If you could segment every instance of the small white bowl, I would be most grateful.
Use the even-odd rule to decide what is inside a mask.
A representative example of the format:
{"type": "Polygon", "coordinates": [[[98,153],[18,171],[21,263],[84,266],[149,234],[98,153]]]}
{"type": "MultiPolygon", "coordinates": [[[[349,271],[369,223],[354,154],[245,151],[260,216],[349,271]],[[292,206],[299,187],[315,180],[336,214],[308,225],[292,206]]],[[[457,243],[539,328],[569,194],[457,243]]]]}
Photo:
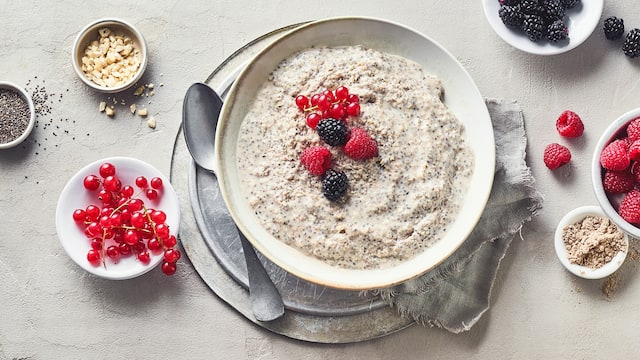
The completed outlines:
{"type": "Polygon", "coordinates": [[[0,84],[0,89],[5,89],[14,91],[18,94],[25,100],[28,105],[30,114],[29,122],[25,130],[20,136],[13,140],[9,142],[4,143],[0,143],[0,149],[7,149],[12,148],[18,145],[24,141],[28,137],[32,131],[34,127],[36,119],[35,108],[33,101],[30,95],[22,88],[14,83],[1,81],[0,84]]]}
{"type": "Polygon", "coordinates": [[[112,157],[96,161],[84,167],[73,175],[62,191],[59,198],[56,211],[56,230],[62,246],[71,259],[88,272],[105,279],[122,280],[133,278],[146,273],[159,264],[163,259],[163,252],[150,252],[151,259],[148,264],[141,263],[134,254],[128,256],[120,257],[116,263],[110,259],[106,259],[106,268],[101,265],[94,266],[86,259],[87,253],[91,248],[90,241],[84,234],[84,229],[75,222],[72,216],[75,209],[84,209],[91,204],[100,204],[96,192],[90,192],[85,189],[83,183],[85,177],[90,174],[99,175],[99,166],[106,162],[113,164],[116,168],[116,174],[122,182],[122,186],[130,185],[137,189],[134,182],[136,177],[145,176],[149,181],[154,177],[160,177],[163,181],[163,188],[157,200],[153,201],[147,199],[144,195],[138,196],[144,202],[146,206],[164,211],[167,217],[166,223],[169,227],[171,234],[178,235],[180,220],[180,210],[178,198],[169,180],[158,170],[147,163],[137,159],[126,157],[112,157]]]}
{"type": "Polygon", "coordinates": [[[604,0],[583,0],[574,8],[567,10],[569,37],[567,40],[559,42],[555,44],[551,42],[543,40],[536,42],[531,41],[523,32],[512,29],[506,26],[500,18],[498,12],[500,8],[500,4],[498,0],[483,0],[483,6],[486,18],[493,29],[505,42],[518,49],[525,52],[538,55],[554,55],[563,53],[572,50],[584,42],[593,32],[598,25],[603,11],[604,0]]]}
{"type": "Polygon", "coordinates": [[[610,262],[599,268],[595,269],[571,263],[568,258],[568,252],[563,242],[562,233],[565,226],[573,224],[582,220],[588,216],[608,217],[599,206],[582,206],[571,211],[564,216],[557,225],[554,238],[555,251],[560,261],[566,269],[575,275],[587,279],[600,279],[609,276],[619,269],[624,262],[628,253],[629,243],[629,238],[627,234],[623,232],[627,250],[618,252],[610,262]]]}
{"type": "Polygon", "coordinates": [[[85,84],[94,89],[106,93],[115,93],[126,90],[138,82],[146,69],[148,61],[148,54],[146,41],[140,31],[129,23],[123,20],[111,18],[106,18],[94,21],[81,30],[74,42],[72,56],[72,63],[75,71],[78,76],[85,84]],[[99,30],[106,27],[110,29],[114,32],[121,32],[131,38],[135,47],[139,50],[140,64],[135,75],[127,81],[116,86],[101,86],[86,76],[82,69],[82,59],[87,46],[92,42],[99,39],[99,30]]]}

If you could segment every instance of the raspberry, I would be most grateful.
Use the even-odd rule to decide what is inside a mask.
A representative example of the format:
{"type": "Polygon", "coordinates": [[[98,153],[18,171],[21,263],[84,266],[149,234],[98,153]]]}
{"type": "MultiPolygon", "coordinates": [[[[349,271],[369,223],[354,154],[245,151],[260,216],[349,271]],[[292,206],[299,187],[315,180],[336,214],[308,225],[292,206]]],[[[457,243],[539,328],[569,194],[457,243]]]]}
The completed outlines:
{"type": "Polygon", "coordinates": [[[314,175],[319,176],[323,175],[331,166],[331,152],[326,148],[322,146],[314,146],[305,149],[300,156],[300,160],[303,166],[310,172],[314,175]]]}
{"type": "Polygon", "coordinates": [[[627,135],[631,142],[635,142],[636,140],[640,140],[640,116],[639,118],[635,118],[631,120],[631,121],[627,126],[627,135]]]}
{"type": "Polygon", "coordinates": [[[326,198],[331,201],[335,201],[339,199],[346,194],[349,184],[348,179],[345,173],[341,171],[338,171],[333,169],[329,169],[322,178],[323,193],[326,198]]]}
{"type": "Polygon", "coordinates": [[[620,171],[628,168],[630,164],[630,160],[627,148],[627,141],[623,139],[617,139],[607,145],[603,150],[600,156],[600,162],[603,168],[609,170],[620,171]]]}
{"type": "Polygon", "coordinates": [[[608,193],[625,193],[633,189],[635,185],[635,176],[629,171],[610,171],[606,170],[603,179],[603,184],[604,190],[608,193]]]}
{"type": "Polygon", "coordinates": [[[630,160],[635,161],[640,160],[640,141],[633,141],[630,146],[629,144],[628,152],[630,160]]]}
{"type": "Polygon", "coordinates": [[[566,137],[573,138],[578,137],[582,135],[584,130],[584,125],[579,115],[574,112],[570,110],[566,110],[559,116],[556,122],[556,128],[560,135],[566,137]]]}
{"type": "Polygon", "coordinates": [[[344,153],[350,158],[358,160],[364,160],[372,158],[378,155],[377,143],[364,129],[355,127],[351,130],[349,139],[343,149],[344,153]]]}
{"type": "Polygon", "coordinates": [[[626,221],[630,223],[636,224],[640,224],[640,191],[635,189],[630,191],[624,196],[618,209],[618,214],[626,221]]]}
{"type": "Polygon", "coordinates": [[[571,159],[571,154],[568,148],[562,145],[555,143],[547,145],[544,151],[544,155],[543,159],[545,164],[548,168],[552,170],[557,168],[568,163],[571,159]]]}

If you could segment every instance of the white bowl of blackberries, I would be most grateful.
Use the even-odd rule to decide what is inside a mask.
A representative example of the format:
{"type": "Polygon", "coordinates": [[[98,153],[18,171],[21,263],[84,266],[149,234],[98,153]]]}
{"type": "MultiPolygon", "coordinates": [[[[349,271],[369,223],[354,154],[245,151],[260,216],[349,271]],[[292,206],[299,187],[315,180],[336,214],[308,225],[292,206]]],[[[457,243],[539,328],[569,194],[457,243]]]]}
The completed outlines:
{"type": "Polygon", "coordinates": [[[483,0],[484,11],[489,23],[499,37],[512,46],[528,53],[539,55],[554,55],[564,53],[577,47],[589,38],[599,23],[603,8],[603,0],[483,0]]]}

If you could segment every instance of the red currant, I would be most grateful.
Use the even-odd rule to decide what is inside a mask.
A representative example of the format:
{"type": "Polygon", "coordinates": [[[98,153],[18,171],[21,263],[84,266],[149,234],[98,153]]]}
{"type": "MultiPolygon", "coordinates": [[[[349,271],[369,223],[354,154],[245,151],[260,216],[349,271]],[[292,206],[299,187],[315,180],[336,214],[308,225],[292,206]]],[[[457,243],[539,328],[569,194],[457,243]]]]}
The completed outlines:
{"type": "Polygon", "coordinates": [[[102,163],[104,164],[100,165],[99,170],[100,175],[104,178],[115,175],[116,169],[114,165],[110,163],[102,163]]]}
{"type": "Polygon", "coordinates": [[[100,261],[100,252],[96,250],[92,249],[88,251],[87,255],[87,259],[90,263],[94,265],[98,265],[100,261]]]}
{"type": "Polygon", "coordinates": [[[158,190],[162,189],[163,185],[163,180],[159,177],[155,177],[151,179],[150,184],[152,188],[158,190]]]}
{"type": "Polygon", "coordinates": [[[127,256],[127,255],[131,254],[132,251],[130,245],[127,244],[123,242],[122,244],[121,242],[118,246],[119,251],[122,256],[127,256]]]}
{"type": "Polygon", "coordinates": [[[93,238],[91,241],[91,248],[94,250],[98,250],[96,251],[102,250],[103,246],[103,242],[102,239],[98,238],[93,238]]]}
{"type": "Polygon", "coordinates": [[[331,102],[335,101],[335,97],[333,92],[332,91],[327,89],[322,92],[322,95],[325,95],[330,102],[331,102]]]}
{"type": "Polygon", "coordinates": [[[350,94],[347,99],[347,102],[352,103],[359,103],[360,101],[359,96],[355,94],[350,94]]]}
{"type": "Polygon", "coordinates": [[[345,117],[346,113],[345,109],[341,104],[337,103],[333,104],[332,104],[329,111],[330,111],[331,117],[335,118],[336,119],[342,119],[345,117]]]}
{"type": "Polygon", "coordinates": [[[177,239],[174,235],[170,235],[168,238],[163,240],[163,243],[165,247],[170,248],[174,247],[177,243],[177,239]]]}
{"type": "Polygon", "coordinates": [[[335,93],[337,100],[342,101],[348,100],[347,99],[349,95],[349,91],[347,87],[343,86],[339,86],[335,91],[335,93]]]}
{"type": "Polygon", "coordinates": [[[157,251],[161,249],[162,247],[162,246],[158,240],[159,239],[153,238],[152,238],[148,240],[147,245],[148,249],[152,251],[157,251]]]}
{"type": "Polygon", "coordinates": [[[87,190],[92,191],[96,190],[99,188],[100,184],[100,179],[95,175],[87,175],[84,179],[83,181],[83,185],[87,190]]]}
{"type": "Polygon", "coordinates": [[[127,206],[129,210],[133,212],[142,210],[144,204],[142,200],[135,198],[129,202],[128,206],[127,206]]]}
{"type": "Polygon", "coordinates": [[[352,102],[347,105],[346,111],[349,116],[358,116],[360,113],[360,104],[356,102],[352,102]]]}
{"type": "Polygon", "coordinates": [[[136,228],[143,228],[145,224],[146,220],[146,218],[144,214],[140,212],[135,212],[131,214],[130,221],[129,221],[131,225],[132,226],[136,228]]]}
{"type": "Polygon", "coordinates": [[[164,251],[164,259],[168,262],[175,263],[181,256],[181,254],[179,250],[171,248],[164,251]]]}
{"type": "Polygon", "coordinates": [[[299,95],[295,98],[295,102],[298,107],[300,110],[304,110],[308,107],[309,103],[309,99],[305,96],[303,95],[299,95]]]}
{"type": "Polygon", "coordinates": [[[137,253],[137,256],[138,260],[145,264],[148,264],[150,261],[150,255],[148,251],[141,251],[137,253]]]}
{"type": "Polygon", "coordinates": [[[170,232],[169,227],[167,224],[163,223],[156,225],[156,235],[161,239],[165,239],[169,237],[170,236],[170,232]]]}
{"type": "Polygon", "coordinates": [[[137,187],[142,188],[146,188],[148,184],[146,177],[142,176],[140,176],[135,179],[135,183],[137,187]]]}
{"type": "Polygon", "coordinates": [[[125,232],[124,237],[124,241],[127,245],[131,245],[132,246],[138,243],[139,239],[139,236],[137,231],[130,229],[125,232]]]}
{"type": "Polygon", "coordinates": [[[87,226],[86,231],[92,237],[98,236],[102,234],[102,228],[99,223],[94,221],[95,222],[92,222],[87,226]]]}
{"type": "Polygon", "coordinates": [[[120,190],[121,188],[121,181],[115,176],[111,175],[106,177],[105,177],[103,181],[103,185],[106,190],[109,191],[115,192],[120,190]]]}
{"type": "Polygon", "coordinates": [[[153,210],[150,216],[152,221],[157,224],[163,223],[165,222],[167,217],[165,212],[164,212],[160,210],[153,210]]]}
{"type": "Polygon", "coordinates": [[[155,200],[158,198],[158,194],[157,190],[153,189],[147,189],[145,192],[146,197],[150,200],[155,200]]]}
{"type": "Polygon", "coordinates": [[[112,194],[108,191],[104,189],[98,193],[98,199],[101,200],[103,204],[107,204],[111,202],[112,200],[112,194]]]}
{"type": "Polygon", "coordinates": [[[317,125],[322,118],[323,117],[319,114],[315,112],[314,112],[312,113],[311,113],[307,116],[306,121],[307,125],[311,128],[314,129],[318,126],[317,125]]]}
{"type": "Polygon", "coordinates": [[[94,205],[88,205],[85,210],[85,211],[87,215],[87,219],[91,221],[96,221],[99,217],[101,213],[101,212],[100,208],[94,205]]]}
{"type": "Polygon", "coordinates": [[[323,94],[322,96],[321,94],[318,100],[318,108],[322,111],[328,110],[330,108],[331,104],[331,100],[328,96],[323,94]]]}
{"type": "Polygon", "coordinates": [[[120,192],[120,193],[124,198],[128,198],[127,199],[132,197],[134,193],[134,189],[132,186],[128,185],[125,185],[120,192]]]}
{"type": "Polygon", "coordinates": [[[119,247],[115,245],[112,245],[107,248],[106,253],[108,257],[113,259],[117,258],[120,254],[119,247]]]}
{"type": "Polygon", "coordinates": [[[310,101],[312,106],[318,106],[318,102],[321,95],[322,94],[314,94],[311,98],[311,100],[310,101]]]}
{"type": "Polygon", "coordinates": [[[162,271],[165,275],[174,275],[177,269],[176,263],[175,263],[164,261],[161,267],[162,271]]]}
{"type": "Polygon", "coordinates": [[[81,221],[82,223],[86,220],[87,216],[85,210],[81,209],[76,209],[73,213],[73,220],[80,223],[81,221]]]}

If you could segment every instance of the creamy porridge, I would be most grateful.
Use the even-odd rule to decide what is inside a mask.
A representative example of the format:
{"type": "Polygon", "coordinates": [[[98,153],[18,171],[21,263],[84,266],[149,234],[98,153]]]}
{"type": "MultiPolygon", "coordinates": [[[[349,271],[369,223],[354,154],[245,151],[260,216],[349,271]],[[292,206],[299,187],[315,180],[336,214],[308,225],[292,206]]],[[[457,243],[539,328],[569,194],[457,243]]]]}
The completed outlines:
{"type": "Polygon", "coordinates": [[[347,268],[383,268],[413,256],[440,239],[455,217],[473,171],[474,155],[464,140],[464,127],[441,101],[443,90],[440,80],[423,72],[419,65],[407,59],[358,46],[335,48],[310,48],[283,61],[260,90],[242,125],[239,137],[237,164],[245,196],[266,230],[285,243],[335,266],[347,268]],[[328,201],[323,195],[321,181],[300,165],[300,155],[304,149],[322,143],[315,131],[306,125],[305,114],[296,107],[293,99],[300,94],[314,94],[326,89],[334,89],[342,85],[360,96],[361,114],[348,120],[350,127],[363,127],[378,143],[378,157],[364,161],[353,160],[345,156],[339,147],[327,147],[332,151],[334,168],[344,171],[349,179],[349,189],[344,198],[336,202],[328,201]]]}

